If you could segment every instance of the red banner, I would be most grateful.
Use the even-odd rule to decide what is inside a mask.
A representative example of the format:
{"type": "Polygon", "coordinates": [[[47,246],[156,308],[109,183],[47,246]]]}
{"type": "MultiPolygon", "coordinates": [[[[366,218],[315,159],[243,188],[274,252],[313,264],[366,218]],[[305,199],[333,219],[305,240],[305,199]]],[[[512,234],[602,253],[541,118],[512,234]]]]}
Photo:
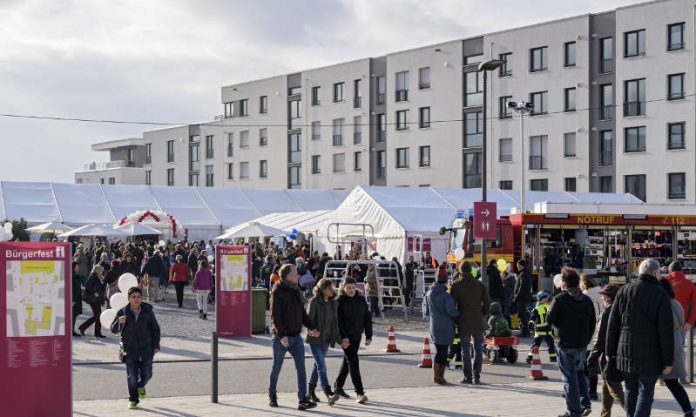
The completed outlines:
{"type": "Polygon", "coordinates": [[[248,246],[229,246],[217,245],[215,250],[216,262],[216,329],[219,337],[246,337],[251,336],[251,258],[248,246]]]}
{"type": "Polygon", "coordinates": [[[39,242],[0,242],[0,310],[4,319],[0,319],[0,391],[4,400],[2,406],[2,415],[17,417],[33,417],[37,416],[68,417],[72,415],[71,340],[72,330],[70,247],[69,243],[39,242]]]}

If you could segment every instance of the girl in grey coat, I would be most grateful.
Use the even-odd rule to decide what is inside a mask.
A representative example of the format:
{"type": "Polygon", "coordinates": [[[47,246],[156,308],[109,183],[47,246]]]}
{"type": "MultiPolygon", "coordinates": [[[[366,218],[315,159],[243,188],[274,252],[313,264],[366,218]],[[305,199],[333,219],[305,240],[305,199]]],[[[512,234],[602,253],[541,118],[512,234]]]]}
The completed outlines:
{"type": "Polygon", "coordinates": [[[436,356],[433,364],[434,378],[434,382],[441,385],[447,383],[444,377],[444,372],[447,365],[447,354],[448,346],[453,343],[454,335],[454,318],[459,315],[459,310],[457,309],[451,296],[447,291],[446,285],[449,277],[446,268],[438,268],[438,278],[427,293],[423,305],[423,314],[424,318],[429,318],[431,340],[436,348],[436,356]]]}
{"type": "Polygon", "coordinates": [[[667,292],[671,299],[673,315],[674,343],[674,360],[672,370],[669,374],[659,376],[677,401],[681,408],[685,417],[694,417],[694,411],[687,393],[679,381],[679,379],[685,379],[687,374],[686,370],[682,334],[685,321],[683,308],[679,302],[675,300],[675,295],[671,283],[665,278],[659,280],[659,284],[667,292]]]}

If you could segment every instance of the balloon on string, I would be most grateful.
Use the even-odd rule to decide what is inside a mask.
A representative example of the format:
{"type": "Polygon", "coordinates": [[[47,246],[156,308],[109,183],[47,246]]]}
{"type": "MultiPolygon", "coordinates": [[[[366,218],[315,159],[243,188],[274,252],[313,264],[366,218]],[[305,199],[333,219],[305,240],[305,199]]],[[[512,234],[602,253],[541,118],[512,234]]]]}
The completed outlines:
{"type": "Polygon", "coordinates": [[[478,275],[478,271],[479,272],[477,268],[472,266],[471,273],[474,279],[476,279],[478,275]]]}
{"type": "Polygon", "coordinates": [[[99,319],[102,326],[103,327],[109,329],[115,318],[117,313],[116,310],[112,309],[107,309],[102,312],[99,319]]]}
{"type": "Polygon", "coordinates": [[[553,279],[553,283],[555,287],[555,288],[559,289],[561,288],[562,274],[556,274],[553,279]]]}
{"type": "Polygon", "coordinates": [[[501,273],[505,271],[507,266],[507,263],[505,259],[501,258],[497,260],[497,268],[501,273]]]}
{"type": "Polygon", "coordinates": [[[124,307],[128,304],[128,299],[126,294],[122,292],[120,292],[113,294],[110,298],[110,303],[111,309],[118,310],[124,307]]]}
{"type": "Polygon", "coordinates": [[[121,292],[126,295],[127,299],[128,290],[133,287],[138,287],[138,279],[131,273],[123,273],[119,278],[118,283],[118,287],[121,292]]]}

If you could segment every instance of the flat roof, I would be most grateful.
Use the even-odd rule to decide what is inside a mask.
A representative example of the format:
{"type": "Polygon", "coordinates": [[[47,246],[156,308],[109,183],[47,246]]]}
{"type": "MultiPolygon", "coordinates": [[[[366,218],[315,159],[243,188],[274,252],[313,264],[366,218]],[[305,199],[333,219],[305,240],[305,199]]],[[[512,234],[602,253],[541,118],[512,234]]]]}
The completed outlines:
{"type": "Polygon", "coordinates": [[[91,149],[94,151],[110,151],[108,150],[119,148],[131,146],[144,146],[143,138],[124,138],[126,139],[121,139],[102,142],[92,144],[91,149]]]}

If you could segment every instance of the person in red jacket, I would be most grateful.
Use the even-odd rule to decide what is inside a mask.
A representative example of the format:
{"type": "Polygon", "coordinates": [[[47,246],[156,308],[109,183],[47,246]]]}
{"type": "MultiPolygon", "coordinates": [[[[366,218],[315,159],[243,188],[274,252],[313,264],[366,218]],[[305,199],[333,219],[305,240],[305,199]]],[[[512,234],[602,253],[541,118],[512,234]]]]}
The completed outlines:
{"type": "Polygon", "coordinates": [[[184,287],[188,284],[189,278],[189,272],[188,265],[183,262],[183,257],[180,255],[176,255],[176,262],[171,266],[170,271],[170,282],[173,282],[175,286],[178,305],[179,308],[182,308],[183,304],[184,287]]]}
{"type": "Polygon", "coordinates": [[[685,318],[684,333],[689,332],[696,321],[696,286],[688,279],[687,279],[682,271],[682,264],[678,260],[669,264],[669,274],[667,278],[672,285],[675,295],[675,299],[679,302],[683,309],[685,318]]]}

